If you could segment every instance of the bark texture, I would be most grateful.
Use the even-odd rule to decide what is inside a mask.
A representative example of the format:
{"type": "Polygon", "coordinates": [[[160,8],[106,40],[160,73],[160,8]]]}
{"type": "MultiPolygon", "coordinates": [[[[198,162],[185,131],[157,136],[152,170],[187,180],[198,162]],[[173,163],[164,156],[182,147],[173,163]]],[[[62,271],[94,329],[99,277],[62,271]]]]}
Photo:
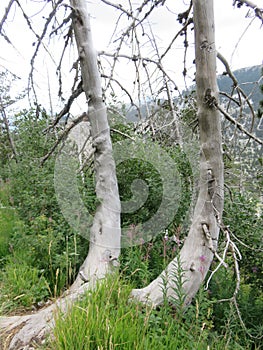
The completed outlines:
{"type": "Polygon", "coordinates": [[[36,313],[22,316],[6,317],[0,317],[0,350],[9,350],[28,349],[32,343],[41,343],[54,326],[54,319],[56,310],[67,311],[71,304],[86,290],[93,288],[98,280],[104,278],[107,273],[115,270],[120,252],[120,240],[121,236],[120,223],[120,204],[114,160],[112,154],[112,147],[106,109],[102,96],[101,82],[97,64],[97,56],[92,42],[90,22],[85,0],[70,0],[73,13],[73,25],[81,66],[82,81],[88,104],[88,117],[91,127],[91,135],[93,139],[96,194],[99,202],[91,228],[89,252],[80,270],[78,277],[67,295],[46,308],[36,313]]]}
{"type": "Polygon", "coordinates": [[[117,265],[117,260],[120,253],[120,239],[121,235],[120,226],[120,204],[114,160],[112,154],[112,146],[106,108],[103,100],[100,75],[98,69],[96,52],[94,48],[91,33],[90,20],[86,6],[86,1],[81,1],[71,0],[70,3],[73,9],[73,27],[79,55],[84,92],[85,92],[88,105],[88,118],[91,125],[91,135],[93,139],[93,147],[95,148],[94,159],[96,179],[96,193],[99,204],[94,219],[90,234],[90,242],[89,253],[80,270],[79,275],[72,287],[72,291],[76,289],[83,283],[92,279],[103,278],[105,274],[117,265]]]}
{"type": "Polygon", "coordinates": [[[54,326],[56,314],[58,310],[62,312],[67,312],[71,305],[80,298],[83,293],[87,290],[90,290],[96,286],[96,284],[86,283],[79,288],[78,290],[59,299],[54,303],[32,314],[8,317],[0,317],[0,350],[21,350],[32,349],[45,342],[48,333],[52,332],[54,326]]]}
{"type": "MultiPolygon", "coordinates": [[[[164,280],[166,285],[168,298],[176,298],[176,281],[178,273],[178,260],[184,272],[184,282],[183,286],[186,297],[185,304],[190,303],[204,280],[212,261],[217,245],[223,208],[223,170],[220,114],[215,107],[218,93],[216,78],[216,52],[215,47],[213,1],[209,0],[193,0],[194,8],[195,41],[196,55],[196,78],[197,88],[198,118],[200,134],[200,168],[199,193],[189,234],[180,253],[179,258],[172,261],[161,275],[149,285],[142,289],[133,290],[132,296],[143,302],[153,303],[154,307],[163,302],[163,296],[164,280]]],[[[1,348],[11,350],[24,349],[34,340],[41,341],[54,324],[54,314],[57,307],[66,312],[70,305],[87,289],[95,287],[94,281],[101,278],[116,265],[120,250],[120,207],[114,161],[112,157],[112,150],[105,106],[103,102],[96,56],[92,43],[89,19],[84,0],[71,0],[73,15],[74,30],[78,48],[82,71],[83,85],[88,100],[88,116],[92,129],[93,145],[95,150],[96,191],[100,202],[98,206],[91,232],[91,240],[89,253],[72,288],[69,295],[59,300],[54,304],[33,315],[4,318],[0,318],[0,328],[2,336],[1,348]]]]}
{"type": "Polygon", "coordinates": [[[171,299],[177,298],[177,292],[176,281],[178,281],[178,260],[183,270],[183,287],[185,295],[185,305],[189,304],[201,285],[208,271],[217,247],[223,208],[223,187],[224,183],[223,170],[221,128],[220,112],[214,107],[218,97],[218,90],[216,78],[216,56],[214,26],[213,0],[194,0],[194,19],[195,41],[197,98],[198,110],[198,118],[200,137],[200,168],[199,193],[189,234],[180,252],[179,257],[173,260],[158,278],[142,289],[137,289],[132,292],[133,297],[143,302],[147,302],[157,306],[163,302],[164,280],[167,288],[166,295],[171,299]]]}

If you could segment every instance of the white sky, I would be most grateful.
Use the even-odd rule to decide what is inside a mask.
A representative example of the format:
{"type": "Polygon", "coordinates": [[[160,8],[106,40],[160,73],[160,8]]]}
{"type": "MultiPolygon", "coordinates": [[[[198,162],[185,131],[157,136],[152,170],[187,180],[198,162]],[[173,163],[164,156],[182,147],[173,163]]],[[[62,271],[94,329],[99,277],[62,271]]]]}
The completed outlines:
{"type": "MultiPolygon", "coordinates": [[[[259,19],[247,16],[248,8],[244,6],[241,9],[233,8],[233,0],[214,0],[215,12],[216,49],[228,59],[232,69],[262,64],[263,57],[262,30],[261,24],[259,19]]],[[[0,66],[7,67],[15,73],[23,78],[23,83],[27,78],[30,67],[29,62],[34,48],[32,45],[32,37],[26,30],[25,20],[21,16],[17,17],[18,11],[13,11],[5,28],[7,33],[15,46],[16,50],[7,45],[1,36],[0,39],[0,66]]],[[[161,53],[177,32],[180,26],[176,20],[177,14],[185,10],[189,0],[166,0],[166,7],[161,7],[156,10],[151,18],[152,29],[157,38],[159,48],[161,53]]],[[[110,50],[107,46],[115,27],[118,16],[117,11],[102,4],[100,0],[89,0],[88,4],[92,19],[92,28],[95,46],[99,50],[110,50]]],[[[36,78],[44,95],[47,89],[41,84],[44,82],[47,87],[47,71],[52,85],[55,74],[55,65],[46,64],[47,54],[45,58],[38,59],[38,77],[36,78]]],[[[184,49],[182,44],[176,44],[172,49],[173,56],[166,61],[168,71],[174,72],[178,70],[180,74],[182,71],[181,63],[183,58],[184,49]]],[[[31,14],[35,14],[32,20],[43,24],[44,20],[38,10],[42,8],[41,1],[25,0],[21,1],[27,10],[30,6],[31,14]]],[[[193,38],[189,38],[189,49],[188,72],[191,76],[194,72],[196,67],[192,64],[193,56],[193,38]]],[[[123,68],[120,67],[119,75],[128,85],[130,76],[127,72],[126,62],[123,68]]],[[[9,0],[0,0],[0,19],[2,18],[5,6],[8,4],[9,0]]],[[[60,42],[55,44],[50,41],[51,48],[53,45],[53,53],[65,41],[61,36],[60,42]]],[[[254,3],[263,9],[263,0],[254,0],[254,3]]],[[[218,73],[222,73],[222,66],[218,62],[218,73]]],[[[72,55],[66,55],[66,61],[72,59],[72,55]]],[[[117,2],[124,4],[126,0],[117,2]]],[[[141,1],[133,1],[133,3],[141,3],[141,1]]],[[[54,54],[53,58],[58,62],[54,54]]],[[[125,18],[122,23],[125,23],[125,18]]]]}
{"type": "MultiPolygon", "coordinates": [[[[253,19],[251,13],[248,17],[248,7],[244,6],[239,9],[232,7],[233,0],[214,0],[215,22],[216,44],[217,50],[221,53],[228,59],[230,64],[233,69],[243,68],[249,66],[262,64],[263,60],[263,47],[262,43],[263,35],[263,28],[258,18],[253,19]]],[[[94,18],[93,27],[94,36],[97,41],[97,46],[99,50],[105,50],[106,47],[115,24],[113,17],[114,11],[105,11],[105,6],[103,12],[98,5],[99,1],[94,0],[89,1],[91,13],[94,18]],[[102,30],[103,27],[110,28],[110,30],[102,30]]],[[[158,35],[163,41],[163,46],[176,32],[179,27],[176,18],[177,16],[172,13],[169,14],[164,8],[159,8],[155,13],[152,19],[153,27],[157,29],[158,35]]],[[[180,1],[168,0],[166,3],[168,8],[176,14],[180,13],[181,10],[186,8],[180,4],[188,4],[189,1],[180,1]]],[[[253,3],[263,8],[263,0],[253,0],[253,3]]]]}

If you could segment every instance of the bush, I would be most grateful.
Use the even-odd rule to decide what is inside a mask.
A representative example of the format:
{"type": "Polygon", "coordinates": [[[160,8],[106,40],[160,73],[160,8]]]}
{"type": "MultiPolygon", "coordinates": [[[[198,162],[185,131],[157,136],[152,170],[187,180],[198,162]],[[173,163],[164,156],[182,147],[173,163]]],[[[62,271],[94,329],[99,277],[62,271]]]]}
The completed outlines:
{"type": "MultiPolygon", "coordinates": [[[[23,223],[23,230],[14,229],[15,223],[10,219],[10,225],[14,226],[8,237],[8,244],[12,245],[12,250],[29,266],[43,272],[52,295],[57,296],[72,283],[87,251],[87,241],[83,239],[73,231],[63,217],[58,205],[54,189],[54,166],[55,154],[48,159],[44,166],[40,164],[42,157],[46,155],[55,141],[55,135],[52,133],[45,135],[43,131],[49,123],[49,118],[44,111],[38,114],[34,110],[22,112],[16,116],[15,129],[16,147],[20,157],[18,162],[13,161],[9,162],[7,172],[8,176],[9,196],[12,200],[12,205],[15,209],[16,214],[23,223]]],[[[8,226],[8,217],[6,219],[4,223],[8,226]]],[[[5,244],[5,253],[7,254],[7,248],[5,244]]]]}

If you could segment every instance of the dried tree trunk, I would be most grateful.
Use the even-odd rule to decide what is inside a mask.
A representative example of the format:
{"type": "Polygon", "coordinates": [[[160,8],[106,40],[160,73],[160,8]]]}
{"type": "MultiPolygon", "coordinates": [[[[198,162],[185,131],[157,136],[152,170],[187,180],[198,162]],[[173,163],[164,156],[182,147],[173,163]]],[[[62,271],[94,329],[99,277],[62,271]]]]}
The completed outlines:
{"type": "Polygon", "coordinates": [[[166,281],[167,294],[168,298],[177,298],[176,287],[176,276],[178,272],[178,260],[180,261],[181,267],[184,271],[184,282],[183,287],[185,295],[185,304],[190,303],[204,280],[212,261],[217,245],[223,208],[223,171],[221,129],[220,114],[214,106],[218,96],[216,76],[216,53],[215,46],[213,0],[194,0],[194,18],[196,65],[196,76],[199,130],[200,134],[200,168],[199,193],[189,234],[180,252],[179,258],[174,259],[160,276],[146,287],[142,289],[133,290],[133,296],[141,301],[150,303],[155,306],[163,302],[164,281],[166,281]]]}
{"type": "MultiPolygon", "coordinates": [[[[120,251],[120,208],[114,161],[112,157],[111,144],[105,106],[103,102],[96,58],[91,40],[89,20],[85,6],[85,0],[70,0],[74,16],[74,28],[81,64],[84,89],[88,100],[88,115],[92,128],[95,151],[96,190],[100,203],[96,212],[91,232],[91,241],[89,253],[81,269],[79,276],[73,286],[71,294],[45,309],[33,315],[21,316],[0,319],[0,329],[5,329],[5,338],[6,344],[3,349],[15,350],[20,349],[29,344],[34,340],[38,341],[44,338],[47,331],[51,330],[54,324],[54,309],[59,308],[65,311],[73,301],[88,288],[92,288],[94,279],[103,278],[116,261],[120,251]],[[84,280],[92,282],[80,285],[84,280]]],[[[217,245],[223,208],[223,168],[221,144],[221,135],[220,114],[214,106],[218,93],[216,79],[216,52],[215,48],[213,2],[209,0],[193,0],[194,6],[194,15],[196,58],[196,72],[198,116],[200,135],[200,189],[193,220],[188,236],[180,253],[179,257],[184,273],[184,289],[186,296],[185,305],[190,302],[200,287],[206,275],[212,261],[217,245]]],[[[178,268],[177,264],[178,260],[174,259],[160,276],[149,285],[142,289],[133,290],[132,295],[139,300],[157,305],[163,302],[163,282],[167,279],[167,297],[177,298],[175,281],[178,268]]]]}
{"type": "Polygon", "coordinates": [[[82,283],[92,279],[103,278],[107,272],[116,264],[120,251],[120,203],[115,168],[115,164],[112,154],[112,147],[106,109],[103,99],[102,94],[101,82],[97,64],[97,56],[93,44],[91,34],[90,21],[85,1],[70,0],[70,3],[73,9],[73,26],[78,49],[84,90],[88,104],[88,116],[91,126],[91,133],[93,140],[93,145],[95,148],[94,159],[96,179],[96,195],[100,203],[96,212],[90,234],[90,244],[88,256],[82,266],[78,278],[71,288],[74,290],[82,283]]]}
{"type": "Polygon", "coordinates": [[[71,0],[70,2],[73,12],[73,26],[79,54],[84,90],[86,94],[88,105],[88,116],[91,127],[91,132],[93,139],[95,172],[96,176],[96,193],[99,203],[94,218],[90,234],[90,243],[88,255],[80,270],[79,274],[68,295],[58,300],[53,304],[37,313],[23,316],[5,317],[0,317],[0,349],[12,350],[23,349],[34,342],[40,343],[54,326],[54,312],[58,309],[66,312],[69,307],[85,290],[93,288],[97,280],[105,277],[106,273],[113,271],[120,253],[120,204],[114,160],[112,154],[112,147],[106,109],[103,101],[100,77],[97,65],[97,57],[92,43],[90,23],[85,0],[71,0]]]}

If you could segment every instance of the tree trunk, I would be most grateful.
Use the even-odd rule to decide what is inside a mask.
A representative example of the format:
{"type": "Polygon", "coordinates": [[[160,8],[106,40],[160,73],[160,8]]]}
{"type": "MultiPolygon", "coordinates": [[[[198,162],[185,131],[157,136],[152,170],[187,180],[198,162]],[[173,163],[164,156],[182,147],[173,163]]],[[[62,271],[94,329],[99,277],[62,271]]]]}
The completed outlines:
{"type": "Polygon", "coordinates": [[[133,290],[132,295],[138,300],[150,303],[156,306],[163,302],[165,288],[168,299],[178,299],[178,261],[180,261],[180,268],[183,272],[183,280],[182,285],[185,296],[185,305],[189,304],[202,284],[210,266],[217,247],[223,208],[223,188],[224,184],[223,173],[221,122],[220,114],[215,107],[215,103],[218,97],[218,91],[216,77],[216,55],[214,29],[214,21],[213,0],[193,0],[194,10],[195,47],[196,61],[196,79],[199,129],[200,135],[200,168],[199,193],[189,234],[177,258],[173,260],[157,279],[152,282],[145,288],[133,290]]]}
{"type": "Polygon", "coordinates": [[[102,96],[102,91],[100,77],[98,69],[96,53],[93,46],[91,34],[90,22],[85,0],[71,0],[70,2],[73,12],[73,26],[78,49],[81,66],[83,85],[88,104],[88,118],[91,125],[91,134],[93,139],[94,157],[96,192],[99,203],[94,218],[90,234],[90,242],[88,255],[80,269],[79,275],[70,290],[70,294],[58,299],[55,303],[36,313],[23,316],[5,317],[0,317],[0,349],[18,350],[35,342],[39,344],[52,329],[54,325],[54,313],[58,308],[65,312],[75,300],[87,290],[93,288],[97,280],[103,278],[109,272],[114,271],[120,252],[121,239],[120,220],[120,204],[114,160],[112,154],[112,147],[106,109],[102,96]]]}
{"type": "Polygon", "coordinates": [[[96,193],[99,204],[95,214],[92,227],[90,233],[90,240],[89,253],[80,270],[79,275],[72,287],[72,291],[79,287],[79,285],[92,279],[103,278],[108,271],[117,264],[117,260],[120,253],[120,239],[121,235],[120,226],[120,204],[114,160],[112,154],[112,147],[106,107],[103,100],[100,76],[97,64],[97,56],[92,42],[90,22],[85,0],[78,1],[72,0],[70,1],[73,11],[73,25],[80,61],[83,86],[88,104],[88,116],[91,126],[91,133],[93,140],[93,147],[95,148],[94,159],[96,179],[96,193]]]}
{"type": "MultiPolygon", "coordinates": [[[[132,296],[143,302],[150,302],[155,306],[163,302],[165,286],[167,298],[178,298],[177,291],[178,272],[183,269],[183,287],[185,295],[184,305],[189,304],[201,285],[211,264],[217,245],[223,208],[223,163],[222,159],[220,114],[214,105],[218,94],[216,79],[216,52],[215,48],[213,2],[209,0],[193,0],[194,8],[195,41],[196,53],[196,78],[197,88],[198,118],[200,134],[200,165],[199,194],[195,208],[193,221],[187,238],[178,258],[171,262],[163,273],[148,286],[142,289],[133,290],[132,296]]],[[[70,0],[73,11],[73,23],[81,64],[83,83],[88,103],[88,115],[92,129],[93,144],[95,148],[96,192],[100,202],[95,215],[90,237],[90,246],[89,253],[71,290],[71,294],[59,300],[54,304],[43,310],[33,315],[21,316],[0,319],[0,328],[5,337],[6,344],[3,349],[15,350],[19,349],[35,340],[39,342],[54,325],[54,309],[59,308],[66,312],[68,307],[86,290],[94,286],[93,281],[104,277],[107,272],[111,270],[120,252],[120,207],[115,169],[115,164],[112,157],[112,150],[105,106],[102,100],[102,94],[96,58],[91,40],[89,20],[85,6],[85,0],[70,0]]]]}

